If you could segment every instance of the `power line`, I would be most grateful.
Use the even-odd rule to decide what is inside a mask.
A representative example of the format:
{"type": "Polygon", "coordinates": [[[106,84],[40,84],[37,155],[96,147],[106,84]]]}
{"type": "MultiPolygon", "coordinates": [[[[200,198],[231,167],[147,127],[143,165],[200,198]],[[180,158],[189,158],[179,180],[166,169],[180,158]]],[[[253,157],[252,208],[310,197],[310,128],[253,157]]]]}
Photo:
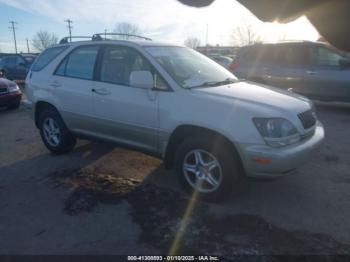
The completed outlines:
{"type": "Polygon", "coordinates": [[[69,34],[70,42],[72,42],[72,30],[73,26],[72,28],[73,21],[69,19],[65,20],[65,23],[66,21],[68,25],[67,26],[69,30],[69,34]]]}
{"type": "Polygon", "coordinates": [[[15,52],[16,54],[18,53],[17,48],[16,32],[15,32],[17,28],[16,29],[15,24],[19,24],[18,23],[14,21],[12,21],[8,22],[12,25],[8,28],[12,29],[13,33],[14,41],[15,48],[15,52]]]}

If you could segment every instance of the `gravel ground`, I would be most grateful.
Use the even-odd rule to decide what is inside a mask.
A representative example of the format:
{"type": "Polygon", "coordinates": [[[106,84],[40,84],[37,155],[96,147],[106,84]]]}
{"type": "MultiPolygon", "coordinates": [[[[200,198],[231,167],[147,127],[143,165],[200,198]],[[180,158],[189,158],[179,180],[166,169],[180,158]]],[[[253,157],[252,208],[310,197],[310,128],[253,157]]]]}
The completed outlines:
{"type": "Polygon", "coordinates": [[[300,169],[295,175],[268,182],[249,181],[243,195],[231,197],[221,204],[195,203],[182,192],[171,172],[164,170],[160,161],[146,155],[105,144],[80,141],[72,153],[62,156],[53,156],[44,147],[29,115],[29,111],[24,108],[14,111],[0,110],[0,254],[202,254],[219,255],[228,258],[233,255],[258,254],[291,254],[295,255],[310,254],[350,254],[350,141],[349,137],[350,123],[350,106],[317,104],[318,114],[326,129],[326,142],[310,162],[300,169]]]}

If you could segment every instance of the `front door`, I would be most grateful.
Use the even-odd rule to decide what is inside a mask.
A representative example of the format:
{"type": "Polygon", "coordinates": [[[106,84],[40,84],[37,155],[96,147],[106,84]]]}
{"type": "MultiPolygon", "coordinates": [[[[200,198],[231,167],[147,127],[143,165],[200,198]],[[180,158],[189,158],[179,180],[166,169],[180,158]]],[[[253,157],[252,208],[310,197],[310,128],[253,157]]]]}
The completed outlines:
{"type": "Polygon", "coordinates": [[[158,95],[157,91],[134,87],[130,86],[129,81],[131,72],[136,71],[152,71],[150,64],[133,48],[123,46],[107,45],[103,49],[99,65],[100,70],[98,75],[99,81],[93,88],[94,112],[98,122],[97,129],[98,134],[107,139],[113,140],[119,143],[130,145],[149,151],[157,151],[158,147],[158,130],[159,126],[158,113],[158,95]]]}
{"type": "Polygon", "coordinates": [[[310,96],[319,99],[323,100],[346,101],[350,101],[350,68],[345,68],[340,65],[340,60],[345,59],[336,51],[326,47],[322,46],[317,46],[312,48],[312,66],[307,72],[307,76],[306,81],[309,88],[310,96]]]}

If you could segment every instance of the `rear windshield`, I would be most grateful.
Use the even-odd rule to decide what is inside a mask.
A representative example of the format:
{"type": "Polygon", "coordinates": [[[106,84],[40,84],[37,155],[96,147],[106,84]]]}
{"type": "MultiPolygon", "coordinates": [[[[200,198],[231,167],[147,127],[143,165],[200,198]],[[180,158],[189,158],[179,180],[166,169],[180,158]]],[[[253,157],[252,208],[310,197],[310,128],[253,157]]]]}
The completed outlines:
{"type": "Polygon", "coordinates": [[[45,67],[54,59],[66,49],[69,47],[67,46],[60,46],[58,47],[54,47],[46,49],[41,55],[37,58],[32,66],[31,70],[34,71],[39,71],[41,70],[45,67]]]}
{"type": "Polygon", "coordinates": [[[25,59],[27,63],[32,64],[34,61],[36,57],[36,56],[22,55],[24,59],[25,59]]]}

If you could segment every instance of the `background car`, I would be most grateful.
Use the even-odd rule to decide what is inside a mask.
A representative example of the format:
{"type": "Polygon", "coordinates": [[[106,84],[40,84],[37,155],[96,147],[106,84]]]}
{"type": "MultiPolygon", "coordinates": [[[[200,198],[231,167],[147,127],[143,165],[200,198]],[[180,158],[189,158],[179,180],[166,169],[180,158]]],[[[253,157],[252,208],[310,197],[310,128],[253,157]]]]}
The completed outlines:
{"type": "Polygon", "coordinates": [[[36,57],[35,55],[29,54],[8,54],[10,55],[5,55],[1,57],[0,64],[0,70],[6,78],[13,80],[23,80],[25,79],[30,67],[34,61],[36,57]]]}
{"type": "Polygon", "coordinates": [[[225,56],[214,54],[208,54],[210,55],[206,55],[210,58],[221,65],[227,69],[231,70],[231,66],[233,61],[233,59],[227,56],[225,56]]]}
{"type": "Polygon", "coordinates": [[[294,92],[299,93],[313,99],[328,101],[333,101],[350,102],[350,60],[343,55],[343,53],[325,44],[317,42],[304,42],[289,42],[270,44],[257,44],[244,47],[240,49],[234,62],[234,74],[240,78],[286,89],[292,88],[294,92]]]}
{"type": "Polygon", "coordinates": [[[22,95],[22,94],[19,88],[16,83],[9,80],[1,77],[1,74],[0,77],[0,107],[6,107],[10,109],[14,109],[19,108],[22,95]]]}

